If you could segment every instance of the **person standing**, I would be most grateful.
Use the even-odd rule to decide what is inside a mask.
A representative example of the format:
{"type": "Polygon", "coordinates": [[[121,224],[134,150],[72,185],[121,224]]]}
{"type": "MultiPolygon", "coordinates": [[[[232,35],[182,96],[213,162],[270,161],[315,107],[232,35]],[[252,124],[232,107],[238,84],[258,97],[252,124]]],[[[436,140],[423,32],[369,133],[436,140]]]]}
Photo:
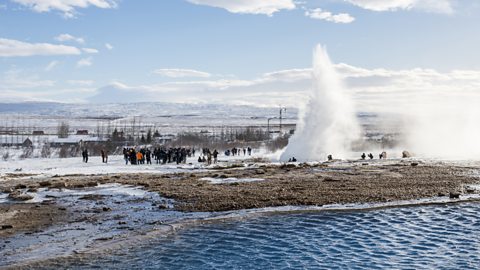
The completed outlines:
{"type": "Polygon", "coordinates": [[[88,157],[89,153],[88,155],[88,150],[85,148],[83,152],[83,161],[86,163],[88,163],[88,157]]]}
{"type": "Polygon", "coordinates": [[[213,161],[216,165],[217,162],[217,160],[218,154],[219,154],[217,150],[215,149],[213,152],[213,161]]]}
{"type": "Polygon", "coordinates": [[[148,148],[145,152],[146,160],[147,164],[152,164],[151,159],[151,152],[148,148]]]}
{"type": "Polygon", "coordinates": [[[128,165],[129,157],[129,153],[127,149],[125,148],[123,148],[123,152],[125,163],[125,165],[128,165]]]}
{"type": "Polygon", "coordinates": [[[102,163],[106,163],[105,160],[105,151],[103,148],[101,151],[102,163]]]}

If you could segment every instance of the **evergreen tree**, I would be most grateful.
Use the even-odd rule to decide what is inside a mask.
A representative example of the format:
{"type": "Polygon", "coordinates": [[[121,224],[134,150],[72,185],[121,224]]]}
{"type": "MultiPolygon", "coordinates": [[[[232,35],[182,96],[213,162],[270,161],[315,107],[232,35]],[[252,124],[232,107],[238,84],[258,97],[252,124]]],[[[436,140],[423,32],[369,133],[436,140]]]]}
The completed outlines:
{"type": "Polygon", "coordinates": [[[147,143],[151,143],[152,141],[152,132],[150,128],[147,133],[146,141],[147,143]]]}

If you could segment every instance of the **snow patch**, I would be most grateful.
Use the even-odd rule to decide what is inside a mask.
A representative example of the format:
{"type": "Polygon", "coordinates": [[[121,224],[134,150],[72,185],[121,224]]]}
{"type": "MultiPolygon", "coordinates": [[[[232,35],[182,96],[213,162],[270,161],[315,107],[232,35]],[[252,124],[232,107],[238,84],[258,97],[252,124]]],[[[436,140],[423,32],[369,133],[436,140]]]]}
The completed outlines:
{"type": "Polygon", "coordinates": [[[212,184],[222,184],[239,183],[254,182],[263,181],[266,179],[258,178],[220,178],[204,177],[199,180],[208,181],[212,184]]]}

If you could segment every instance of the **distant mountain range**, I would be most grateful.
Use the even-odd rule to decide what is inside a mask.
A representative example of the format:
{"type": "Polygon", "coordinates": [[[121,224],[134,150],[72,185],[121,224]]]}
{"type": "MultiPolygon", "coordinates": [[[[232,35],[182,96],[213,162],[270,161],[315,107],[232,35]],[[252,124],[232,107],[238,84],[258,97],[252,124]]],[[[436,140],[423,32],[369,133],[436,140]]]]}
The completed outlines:
{"type": "MultiPolygon", "coordinates": [[[[201,117],[208,118],[212,117],[217,118],[248,118],[253,119],[278,117],[278,108],[269,108],[239,105],[205,104],[191,104],[173,103],[151,102],[123,103],[101,103],[79,104],[60,103],[50,102],[20,102],[16,103],[0,103],[0,114],[16,114],[35,115],[54,116],[84,118],[85,117],[116,117],[141,116],[170,117],[201,117]]],[[[288,109],[285,118],[297,118],[297,109],[288,109]]]]}

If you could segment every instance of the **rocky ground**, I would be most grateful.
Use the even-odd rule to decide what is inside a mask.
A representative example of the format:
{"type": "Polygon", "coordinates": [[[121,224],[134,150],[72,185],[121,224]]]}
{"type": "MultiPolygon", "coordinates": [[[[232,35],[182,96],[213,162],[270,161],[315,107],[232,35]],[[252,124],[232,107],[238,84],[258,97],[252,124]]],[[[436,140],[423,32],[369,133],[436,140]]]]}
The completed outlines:
{"type": "MultiPolygon", "coordinates": [[[[163,197],[175,200],[175,209],[183,211],[222,211],[291,205],[295,206],[377,202],[383,202],[443,196],[458,197],[461,193],[474,192],[463,187],[468,184],[478,183],[478,179],[470,176],[471,168],[450,165],[428,164],[400,161],[388,164],[359,162],[347,164],[328,163],[306,164],[262,164],[234,164],[204,172],[195,172],[168,174],[94,175],[90,176],[78,175],[56,177],[39,181],[28,181],[24,179],[12,179],[8,181],[0,182],[0,190],[19,200],[23,200],[21,190],[34,190],[42,187],[53,188],[81,188],[108,183],[117,183],[142,186],[147,190],[157,192],[163,197]],[[236,178],[242,179],[261,178],[265,181],[244,183],[212,184],[200,178],[209,177],[217,179],[236,178]]],[[[6,204],[0,206],[1,225],[0,237],[10,234],[18,230],[24,231],[35,230],[35,226],[44,226],[62,219],[66,214],[65,210],[49,204],[6,204]]]]}

